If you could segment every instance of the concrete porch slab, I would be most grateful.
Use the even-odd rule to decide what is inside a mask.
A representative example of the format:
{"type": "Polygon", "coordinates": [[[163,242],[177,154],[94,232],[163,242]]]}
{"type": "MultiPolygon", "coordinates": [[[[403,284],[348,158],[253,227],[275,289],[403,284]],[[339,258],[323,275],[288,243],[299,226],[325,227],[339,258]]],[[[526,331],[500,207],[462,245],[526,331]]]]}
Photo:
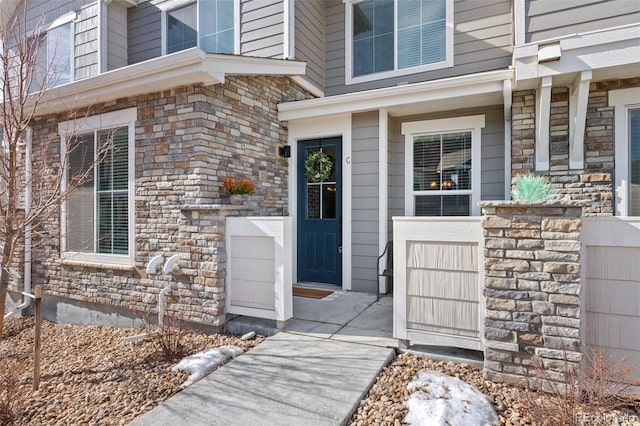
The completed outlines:
{"type": "Polygon", "coordinates": [[[343,325],[352,320],[370,306],[376,299],[375,295],[365,293],[345,292],[334,298],[330,297],[326,299],[312,299],[300,297],[294,297],[293,304],[293,318],[311,321],[343,325]]]}

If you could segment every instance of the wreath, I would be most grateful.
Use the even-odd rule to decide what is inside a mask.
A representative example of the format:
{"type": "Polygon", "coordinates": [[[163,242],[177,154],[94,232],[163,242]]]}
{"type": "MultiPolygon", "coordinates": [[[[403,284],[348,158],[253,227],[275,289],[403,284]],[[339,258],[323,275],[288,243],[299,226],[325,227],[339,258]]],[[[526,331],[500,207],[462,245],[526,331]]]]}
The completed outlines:
{"type": "Polygon", "coordinates": [[[311,153],[305,161],[305,169],[306,175],[310,181],[314,183],[321,182],[329,178],[333,167],[333,163],[329,157],[321,150],[311,153]]]}

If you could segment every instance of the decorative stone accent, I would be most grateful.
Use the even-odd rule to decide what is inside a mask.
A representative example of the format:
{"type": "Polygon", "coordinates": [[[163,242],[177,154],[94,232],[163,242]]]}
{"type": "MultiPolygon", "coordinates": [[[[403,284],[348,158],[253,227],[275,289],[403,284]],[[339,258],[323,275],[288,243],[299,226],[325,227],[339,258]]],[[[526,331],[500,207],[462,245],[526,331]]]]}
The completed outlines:
{"type": "Polygon", "coordinates": [[[525,386],[544,387],[546,380],[563,382],[566,368],[577,368],[582,357],[580,345],[580,240],[582,207],[580,203],[572,202],[550,201],[532,203],[522,202],[497,201],[480,203],[484,215],[482,223],[485,239],[485,283],[486,311],[484,336],[486,344],[484,374],[488,380],[525,386]],[[506,250],[493,250],[492,247],[502,247],[506,250]],[[545,370],[541,377],[541,367],[545,370]]]}
{"type": "Polygon", "coordinates": [[[583,200],[588,202],[583,207],[583,214],[588,216],[599,215],[612,215],[614,211],[613,175],[615,170],[614,163],[614,110],[608,103],[608,95],[610,90],[640,86],[640,77],[622,80],[611,80],[591,83],[588,101],[584,143],[585,153],[583,170],[569,169],[569,93],[566,87],[552,88],[550,124],[550,171],[539,172],[535,170],[535,90],[517,91],[513,93],[512,102],[512,176],[523,173],[533,173],[546,175],[564,200],[583,200]]]}
{"type": "MultiPolygon", "coordinates": [[[[59,214],[52,217],[39,235],[52,235],[50,240],[36,242],[34,256],[34,285],[42,285],[47,294],[77,301],[102,304],[125,311],[146,312],[155,310],[159,291],[168,284],[174,284],[172,307],[187,321],[220,328],[225,322],[225,279],[226,253],[224,229],[226,217],[251,215],[268,216],[287,215],[288,160],[277,155],[277,147],[287,144],[287,131],[278,118],[277,103],[313,97],[287,77],[253,76],[228,76],[223,84],[208,86],[194,85],[127,98],[92,107],[90,112],[77,111],[78,116],[97,114],[137,106],[138,115],[135,130],[135,265],[125,268],[78,262],[62,262],[59,243],[59,214]],[[252,180],[257,190],[241,206],[222,202],[222,181],[226,176],[252,180]],[[145,266],[154,255],[162,254],[166,256],[180,254],[179,269],[173,280],[164,275],[146,275],[145,266]]],[[[39,140],[50,139],[50,149],[59,149],[56,123],[69,119],[68,112],[39,118],[33,124],[35,148],[39,140]]],[[[61,154],[52,151],[48,157],[55,161],[61,154]]]]}

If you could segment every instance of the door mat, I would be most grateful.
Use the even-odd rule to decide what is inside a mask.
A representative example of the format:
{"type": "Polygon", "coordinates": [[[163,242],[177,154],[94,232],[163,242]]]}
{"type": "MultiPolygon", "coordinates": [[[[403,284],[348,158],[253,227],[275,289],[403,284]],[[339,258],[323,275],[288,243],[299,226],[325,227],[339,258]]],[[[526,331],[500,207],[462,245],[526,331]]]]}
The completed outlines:
{"type": "Polygon", "coordinates": [[[321,299],[333,293],[333,291],[299,287],[293,287],[293,296],[303,297],[317,299],[321,299]]]}

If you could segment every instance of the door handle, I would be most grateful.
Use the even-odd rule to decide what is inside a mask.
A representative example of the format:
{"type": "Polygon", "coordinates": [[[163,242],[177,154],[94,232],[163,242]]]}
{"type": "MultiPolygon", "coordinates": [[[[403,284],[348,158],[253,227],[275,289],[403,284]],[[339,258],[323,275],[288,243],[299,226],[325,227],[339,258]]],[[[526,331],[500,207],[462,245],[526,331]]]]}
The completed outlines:
{"type": "Polygon", "coordinates": [[[341,254],[342,254],[342,246],[339,246],[338,249],[338,253],[341,254]]]}

